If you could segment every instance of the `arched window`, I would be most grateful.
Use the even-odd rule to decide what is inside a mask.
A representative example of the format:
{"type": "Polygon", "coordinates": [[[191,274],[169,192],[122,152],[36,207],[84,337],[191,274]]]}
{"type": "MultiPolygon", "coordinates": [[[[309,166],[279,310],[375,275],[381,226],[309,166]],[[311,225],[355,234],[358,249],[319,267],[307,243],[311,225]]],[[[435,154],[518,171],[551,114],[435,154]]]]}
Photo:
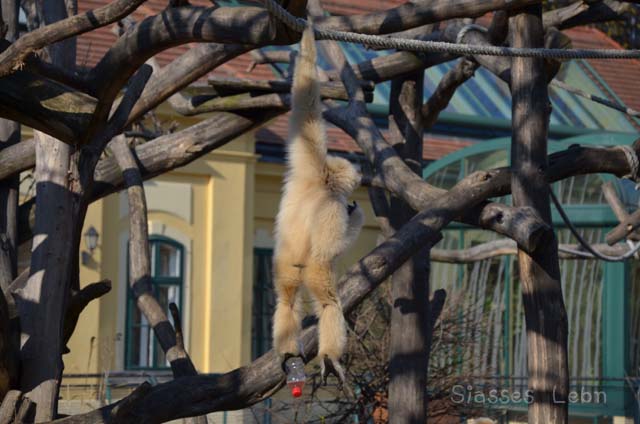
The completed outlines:
{"type": "MultiPolygon", "coordinates": [[[[156,236],[150,236],[151,273],[153,290],[155,296],[171,321],[171,315],[169,311],[169,303],[176,303],[180,309],[182,298],[184,271],[184,250],[182,245],[168,238],[156,236]]],[[[161,369],[170,367],[164,354],[148,322],[136,306],[133,295],[130,288],[127,288],[127,309],[125,355],[125,365],[127,369],[161,369]]]]}

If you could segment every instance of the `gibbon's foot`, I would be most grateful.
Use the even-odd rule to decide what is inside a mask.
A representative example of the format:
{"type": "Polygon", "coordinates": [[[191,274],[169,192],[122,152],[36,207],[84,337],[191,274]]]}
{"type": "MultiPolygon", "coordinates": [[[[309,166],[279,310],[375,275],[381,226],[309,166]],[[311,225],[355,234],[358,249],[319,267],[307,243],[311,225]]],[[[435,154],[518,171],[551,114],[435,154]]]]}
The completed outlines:
{"type": "Polygon", "coordinates": [[[320,364],[321,366],[321,377],[324,385],[326,385],[329,374],[332,374],[338,378],[339,382],[339,386],[342,387],[346,381],[345,376],[344,370],[342,366],[338,360],[333,360],[326,355],[325,354],[320,364]]]}
{"type": "Polygon", "coordinates": [[[354,210],[358,207],[357,203],[354,199],[353,204],[347,204],[348,215],[351,215],[354,210]]]}

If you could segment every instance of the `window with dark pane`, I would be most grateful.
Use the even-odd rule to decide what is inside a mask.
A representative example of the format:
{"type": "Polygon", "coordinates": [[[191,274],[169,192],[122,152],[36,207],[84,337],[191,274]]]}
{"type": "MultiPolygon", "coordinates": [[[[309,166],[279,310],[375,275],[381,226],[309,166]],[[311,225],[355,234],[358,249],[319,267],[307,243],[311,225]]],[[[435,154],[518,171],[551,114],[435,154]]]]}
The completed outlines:
{"type": "Polygon", "coordinates": [[[273,251],[270,249],[254,249],[254,274],[253,297],[252,320],[252,358],[254,359],[260,356],[269,350],[272,345],[272,316],[275,309],[275,295],[272,278],[272,265],[273,251]]]}
{"type": "MultiPolygon", "coordinates": [[[[170,303],[175,303],[181,309],[183,282],[183,246],[169,238],[152,237],[150,241],[151,271],[151,283],[154,294],[160,305],[164,310],[172,325],[173,321],[169,309],[170,303]]],[[[126,363],[126,369],[161,369],[170,367],[149,323],[136,306],[131,290],[127,289],[127,294],[126,363]]]]}

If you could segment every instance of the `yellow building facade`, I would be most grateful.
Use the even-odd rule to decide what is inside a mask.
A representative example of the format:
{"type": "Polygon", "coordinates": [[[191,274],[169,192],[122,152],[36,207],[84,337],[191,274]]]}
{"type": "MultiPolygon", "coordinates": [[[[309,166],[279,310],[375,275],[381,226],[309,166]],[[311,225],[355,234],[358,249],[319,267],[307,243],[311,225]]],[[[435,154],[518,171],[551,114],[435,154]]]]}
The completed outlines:
{"type": "MultiPolygon", "coordinates": [[[[255,137],[248,134],[186,166],[146,182],[150,239],[152,244],[157,241],[180,252],[167,267],[178,270],[174,276],[180,280],[179,294],[171,298],[171,289],[159,293],[164,300],[179,300],[186,347],[197,369],[203,373],[218,373],[228,371],[250,362],[252,349],[252,292],[255,278],[254,253],[256,249],[269,249],[273,247],[273,226],[278,207],[284,171],[284,163],[263,162],[255,153],[255,137]]],[[[82,314],[79,324],[68,345],[70,352],[64,356],[66,375],[102,375],[130,370],[161,371],[165,366],[162,355],[159,361],[138,362],[138,358],[158,357],[158,352],[141,351],[147,333],[131,327],[135,312],[127,296],[127,271],[128,207],[126,194],[122,192],[111,195],[92,204],[89,209],[84,230],[94,227],[99,235],[98,247],[92,252],[85,252],[80,277],[83,285],[103,279],[112,280],[111,292],[90,304],[82,314]]],[[[363,207],[367,216],[365,226],[355,246],[339,263],[339,270],[343,271],[375,246],[379,230],[369,208],[366,190],[361,188],[354,197],[363,207]]],[[[152,254],[152,268],[166,256],[152,254]]]]}

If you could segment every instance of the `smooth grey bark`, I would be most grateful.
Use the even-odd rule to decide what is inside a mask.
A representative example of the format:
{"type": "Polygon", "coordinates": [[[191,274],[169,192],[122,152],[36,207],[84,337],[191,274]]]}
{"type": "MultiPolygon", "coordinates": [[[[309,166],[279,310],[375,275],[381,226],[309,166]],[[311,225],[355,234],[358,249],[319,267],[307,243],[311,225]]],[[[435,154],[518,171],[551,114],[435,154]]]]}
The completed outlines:
{"type": "MultiPolygon", "coordinates": [[[[561,288],[557,241],[554,236],[550,242],[542,244],[533,252],[518,251],[518,261],[527,334],[528,389],[534,399],[528,406],[528,423],[564,424],[568,422],[568,408],[567,399],[569,387],[567,345],[568,329],[567,316],[561,288]]],[[[531,206],[545,222],[551,224],[551,213],[549,199],[549,184],[547,178],[547,135],[550,110],[544,61],[540,59],[522,58],[513,58],[511,72],[512,112],[513,135],[511,157],[512,176],[511,181],[514,206],[531,206]]],[[[514,47],[530,48],[543,46],[544,40],[540,6],[531,6],[511,18],[514,47]]]]}

